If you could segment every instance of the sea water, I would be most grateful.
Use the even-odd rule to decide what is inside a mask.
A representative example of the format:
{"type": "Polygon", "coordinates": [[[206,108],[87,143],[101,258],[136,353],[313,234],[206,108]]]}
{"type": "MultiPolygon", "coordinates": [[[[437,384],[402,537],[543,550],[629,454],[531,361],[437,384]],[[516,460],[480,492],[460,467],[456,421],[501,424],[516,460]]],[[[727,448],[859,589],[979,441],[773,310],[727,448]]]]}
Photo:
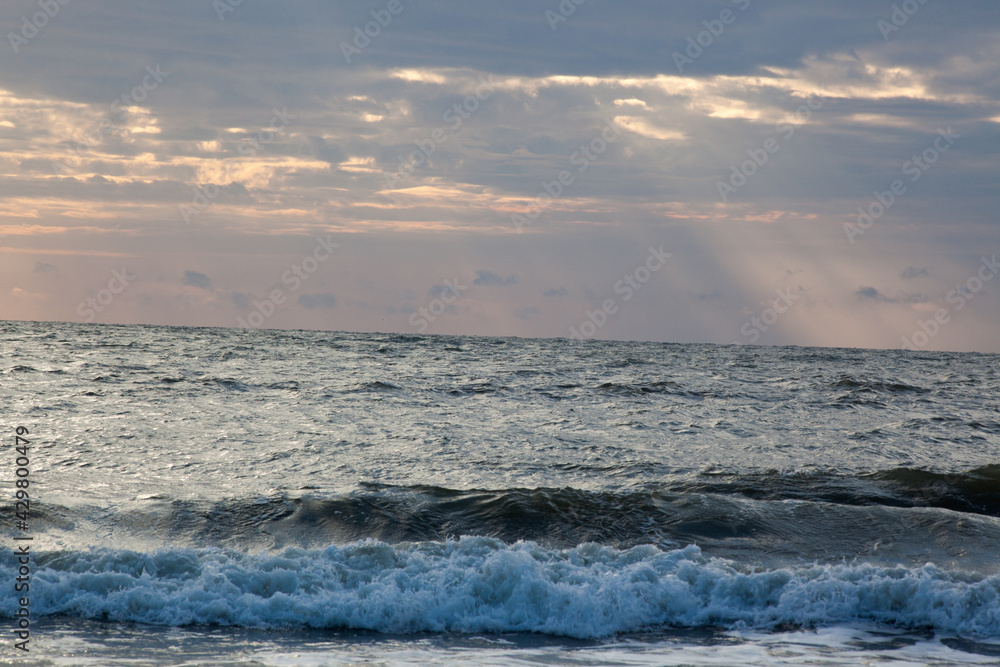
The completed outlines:
{"type": "Polygon", "coordinates": [[[0,622],[5,625],[1,654],[8,664],[482,665],[997,664],[1000,655],[1000,356],[979,354],[614,342],[0,322],[4,504],[0,565],[0,622]],[[28,567],[29,592],[14,591],[22,567],[28,567]],[[17,489],[27,490],[31,505],[15,507],[17,489]]]}

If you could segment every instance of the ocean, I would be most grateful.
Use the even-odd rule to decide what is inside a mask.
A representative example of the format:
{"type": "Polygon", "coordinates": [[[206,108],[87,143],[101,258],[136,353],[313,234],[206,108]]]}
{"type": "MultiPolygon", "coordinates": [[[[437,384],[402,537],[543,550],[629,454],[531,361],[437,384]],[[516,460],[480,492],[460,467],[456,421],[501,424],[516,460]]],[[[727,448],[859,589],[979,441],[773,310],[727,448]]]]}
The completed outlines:
{"type": "Polygon", "coordinates": [[[0,322],[4,506],[0,551],[2,664],[75,665],[1000,665],[1000,356],[987,354],[232,329],[0,322]]]}

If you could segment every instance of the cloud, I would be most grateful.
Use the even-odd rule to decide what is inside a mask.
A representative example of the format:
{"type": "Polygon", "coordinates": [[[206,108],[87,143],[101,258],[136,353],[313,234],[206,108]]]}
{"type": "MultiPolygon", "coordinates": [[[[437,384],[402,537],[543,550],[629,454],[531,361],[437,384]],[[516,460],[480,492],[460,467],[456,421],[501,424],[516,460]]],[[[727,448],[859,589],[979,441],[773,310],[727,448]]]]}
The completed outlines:
{"type": "Polygon", "coordinates": [[[183,285],[190,286],[206,290],[210,290],[212,285],[212,280],[206,275],[197,271],[185,270],[182,282],[183,285]]]}
{"type": "MultiPolygon", "coordinates": [[[[554,31],[537,1],[413,3],[348,64],[338,46],[371,20],[370,7],[310,0],[293,3],[233,3],[223,22],[206,0],[148,3],[110,0],[72,5],[48,23],[18,57],[0,59],[0,283],[8,290],[27,274],[39,284],[64,276],[92,293],[108,283],[110,267],[141,261],[148,279],[107,311],[109,320],[227,326],[280,286],[290,299],[343,286],[336,324],[355,331],[414,331],[408,317],[439,295],[443,271],[473,287],[457,309],[434,323],[439,333],[540,336],[565,334],[564,320],[617,295],[615,283],[636,270],[647,247],[665,243],[675,258],[602,334],[624,339],[730,342],[742,323],[735,304],[768,300],[779,283],[809,287],[811,306],[793,308],[767,333],[774,344],[896,347],[922,296],[905,290],[917,285],[938,299],[951,287],[930,278],[967,275],[982,252],[995,252],[998,195],[990,165],[1000,160],[1000,39],[996,0],[925,3],[899,30],[883,36],[876,23],[890,18],[892,4],[699,1],[671,4],[665,21],[662,0],[583,4],[554,31]],[[849,243],[840,225],[872,210],[896,178],[907,186],[871,231],[849,243]],[[725,4],[737,19],[681,71],[676,60],[725,4]],[[903,165],[932,148],[940,126],[962,136],[914,181],[903,165]],[[312,271],[311,238],[335,234],[350,249],[312,271]],[[186,299],[164,298],[185,264],[212,269],[212,276],[186,278],[186,299]],[[57,273],[30,272],[40,257],[59,262],[57,273]],[[751,173],[723,202],[718,187],[751,173]],[[511,219],[540,208],[520,234],[511,219]],[[482,78],[494,86],[487,99],[472,98],[482,78]],[[168,73],[154,89],[142,88],[151,71],[168,73]],[[114,112],[111,102],[137,93],[141,97],[114,112]],[[877,309],[885,319],[854,318],[856,311],[877,309]],[[808,99],[823,103],[805,116],[800,111],[808,99]],[[386,175],[410,172],[392,186],[386,175]],[[179,206],[195,210],[185,225],[179,206]],[[226,67],[212,59],[222,48],[226,67]]],[[[985,291],[935,346],[998,352],[998,294],[985,291]]],[[[45,301],[0,294],[0,308],[9,319],[64,319],[83,297],[66,288],[45,301]]],[[[311,295],[276,318],[282,327],[318,326],[327,300],[311,295]]]]}
{"type": "Polygon", "coordinates": [[[855,293],[860,298],[872,300],[885,300],[885,296],[884,298],[875,287],[866,286],[864,287],[859,287],[855,293]]]}
{"type": "Polygon", "coordinates": [[[320,160],[332,164],[338,164],[345,161],[345,157],[340,147],[336,144],[327,142],[324,138],[316,136],[309,137],[312,147],[313,156],[320,160]]]}
{"type": "Polygon", "coordinates": [[[54,265],[38,261],[36,261],[33,271],[35,273],[42,273],[55,272],[56,268],[54,265]]]}
{"type": "Polygon", "coordinates": [[[297,300],[299,304],[308,309],[323,308],[331,309],[336,306],[337,300],[334,294],[330,293],[315,293],[313,294],[301,294],[297,300]]]}
{"type": "Polygon", "coordinates": [[[515,275],[511,275],[506,278],[502,278],[496,274],[486,270],[476,270],[477,276],[473,281],[473,285],[484,286],[507,286],[516,284],[517,280],[515,275]]]}
{"type": "Polygon", "coordinates": [[[696,298],[701,301],[706,301],[718,299],[723,296],[722,292],[718,289],[714,289],[708,292],[700,292],[696,294],[696,298]]]}
{"type": "Polygon", "coordinates": [[[884,294],[874,287],[868,286],[863,286],[856,290],[855,295],[862,299],[867,300],[889,303],[925,303],[931,301],[927,296],[920,294],[915,294],[905,293],[898,297],[891,297],[884,294]]]}
{"type": "Polygon", "coordinates": [[[925,268],[920,268],[909,266],[899,275],[903,279],[911,279],[921,277],[925,277],[929,275],[929,271],[925,268]]]}
{"type": "Polygon", "coordinates": [[[450,286],[445,284],[435,284],[429,288],[427,294],[432,297],[436,298],[453,293],[457,290],[461,294],[461,284],[459,281],[455,281],[454,286],[450,286]]]}
{"type": "Polygon", "coordinates": [[[18,299],[37,300],[45,301],[50,297],[47,294],[41,293],[32,293],[19,287],[15,287],[10,290],[10,295],[18,299]]]}

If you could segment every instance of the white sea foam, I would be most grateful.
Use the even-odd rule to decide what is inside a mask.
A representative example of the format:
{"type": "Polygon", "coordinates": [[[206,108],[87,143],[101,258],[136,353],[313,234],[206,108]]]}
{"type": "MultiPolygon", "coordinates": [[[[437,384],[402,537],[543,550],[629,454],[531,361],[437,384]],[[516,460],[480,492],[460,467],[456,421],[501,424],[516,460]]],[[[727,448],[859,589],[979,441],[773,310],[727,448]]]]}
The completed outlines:
{"type": "MultiPolygon", "coordinates": [[[[931,565],[913,568],[859,564],[827,565],[756,571],[730,561],[706,557],[695,545],[668,552],[647,545],[622,551],[590,543],[566,550],[547,549],[528,541],[509,545],[487,537],[465,537],[458,540],[391,545],[372,540],[318,550],[289,549],[280,553],[249,554],[216,550],[173,549],[146,553],[100,549],[36,554],[30,593],[32,614],[111,619],[165,625],[214,624],[249,627],[344,627],[404,633],[424,631],[480,632],[525,631],[577,637],[601,637],[665,624],[688,627],[772,628],[782,624],[818,626],[870,621],[908,626],[930,626],[942,632],[979,637],[1000,635],[1000,577],[943,571],[931,565]]],[[[13,579],[17,559],[9,549],[1,549],[2,577],[13,579]]],[[[13,616],[12,595],[0,599],[0,613],[13,616]]]]}

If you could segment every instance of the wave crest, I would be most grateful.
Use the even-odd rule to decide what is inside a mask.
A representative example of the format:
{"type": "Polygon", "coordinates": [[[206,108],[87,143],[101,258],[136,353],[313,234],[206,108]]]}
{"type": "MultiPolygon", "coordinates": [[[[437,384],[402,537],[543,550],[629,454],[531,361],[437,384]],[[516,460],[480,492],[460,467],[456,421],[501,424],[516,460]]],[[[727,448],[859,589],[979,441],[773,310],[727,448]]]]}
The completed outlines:
{"type": "MultiPolygon", "coordinates": [[[[290,549],[274,554],[250,554],[212,550],[170,549],[148,553],[106,550],[39,553],[32,583],[32,609],[35,613],[177,626],[207,624],[250,627],[353,628],[399,633],[427,632],[536,632],[591,639],[661,626],[696,627],[713,626],[771,628],[791,625],[811,627],[870,621],[908,627],[923,626],[967,636],[996,636],[1000,631],[1000,577],[943,571],[931,565],[915,568],[839,564],[763,570],[704,555],[696,545],[666,552],[648,544],[623,551],[591,543],[564,550],[546,549],[530,541],[509,545],[487,537],[464,537],[457,540],[389,545],[372,539],[318,550],[290,549]]],[[[18,566],[13,551],[0,549],[0,566],[9,578],[18,566]]],[[[15,610],[10,595],[0,601],[0,613],[11,618],[15,610]]]]}

